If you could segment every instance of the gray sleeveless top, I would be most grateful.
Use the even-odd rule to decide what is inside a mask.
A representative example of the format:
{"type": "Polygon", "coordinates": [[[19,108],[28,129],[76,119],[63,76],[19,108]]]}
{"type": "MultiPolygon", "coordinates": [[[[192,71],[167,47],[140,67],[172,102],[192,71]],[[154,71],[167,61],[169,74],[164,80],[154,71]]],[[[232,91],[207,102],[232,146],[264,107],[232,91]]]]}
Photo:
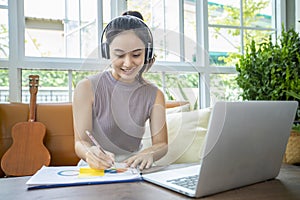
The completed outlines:
{"type": "Polygon", "coordinates": [[[105,71],[88,77],[92,84],[94,93],[93,116],[93,130],[95,138],[104,149],[113,153],[116,155],[128,155],[139,150],[141,147],[141,142],[145,129],[145,123],[147,119],[149,119],[151,111],[155,101],[158,88],[152,84],[148,83],[140,83],[137,79],[132,83],[125,83],[117,80],[112,76],[111,71],[105,71]]]}

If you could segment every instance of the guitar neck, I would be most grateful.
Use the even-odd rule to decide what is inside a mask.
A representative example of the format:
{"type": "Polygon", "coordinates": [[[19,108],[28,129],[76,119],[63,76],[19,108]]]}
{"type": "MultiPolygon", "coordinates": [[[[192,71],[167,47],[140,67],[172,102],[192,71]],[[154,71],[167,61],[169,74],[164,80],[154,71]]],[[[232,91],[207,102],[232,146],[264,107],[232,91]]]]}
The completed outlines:
{"type": "Polygon", "coordinates": [[[30,98],[29,117],[28,121],[30,122],[34,122],[36,119],[35,120],[36,116],[36,94],[31,94],[30,98]]]}
{"type": "Polygon", "coordinates": [[[28,121],[30,122],[34,122],[36,119],[36,101],[38,89],[39,81],[39,76],[37,75],[30,75],[29,78],[29,82],[30,100],[30,104],[29,117],[28,121]]]}

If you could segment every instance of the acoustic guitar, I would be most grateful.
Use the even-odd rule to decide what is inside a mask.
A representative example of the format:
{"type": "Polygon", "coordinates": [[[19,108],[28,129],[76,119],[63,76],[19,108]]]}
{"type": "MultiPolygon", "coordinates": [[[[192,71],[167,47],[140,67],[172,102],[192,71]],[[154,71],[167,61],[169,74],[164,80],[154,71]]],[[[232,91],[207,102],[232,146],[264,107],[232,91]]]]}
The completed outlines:
{"type": "Polygon", "coordinates": [[[1,163],[2,169],[7,176],[25,176],[32,175],[38,171],[43,165],[48,166],[50,163],[51,156],[48,150],[44,145],[43,141],[46,133],[46,128],[44,124],[35,121],[36,117],[36,98],[38,90],[39,80],[39,75],[29,75],[29,89],[30,93],[29,116],[28,122],[20,122],[14,125],[12,129],[12,136],[13,142],[11,146],[5,153],[2,158],[1,163]]]}

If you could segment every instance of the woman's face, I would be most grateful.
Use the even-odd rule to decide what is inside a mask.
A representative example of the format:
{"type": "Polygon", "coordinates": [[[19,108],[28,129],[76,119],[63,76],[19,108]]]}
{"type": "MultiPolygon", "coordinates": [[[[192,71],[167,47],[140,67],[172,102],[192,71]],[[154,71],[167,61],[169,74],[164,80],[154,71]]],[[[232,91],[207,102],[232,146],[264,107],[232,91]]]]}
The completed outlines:
{"type": "Polygon", "coordinates": [[[114,77],[118,80],[125,82],[133,82],[138,73],[144,65],[145,53],[145,46],[141,39],[132,31],[124,31],[114,38],[110,45],[110,55],[112,63],[112,69],[113,67],[112,73],[114,77]]]}

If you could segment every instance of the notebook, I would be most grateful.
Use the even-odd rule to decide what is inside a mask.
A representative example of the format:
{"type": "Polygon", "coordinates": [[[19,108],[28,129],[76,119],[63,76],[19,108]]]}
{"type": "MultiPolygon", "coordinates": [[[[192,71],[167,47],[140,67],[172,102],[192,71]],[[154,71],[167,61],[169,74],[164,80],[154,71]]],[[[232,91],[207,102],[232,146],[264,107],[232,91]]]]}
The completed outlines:
{"type": "Polygon", "coordinates": [[[115,163],[115,166],[111,168],[103,170],[99,169],[93,169],[86,166],[82,167],[78,166],[44,166],[33,175],[26,183],[28,190],[49,188],[62,187],[75,186],[86,185],[103,184],[116,183],[133,182],[142,180],[139,170],[134,168],[127,168],[125,163],[115,163]]]}
{"type": "Polygon", "coordinates": [[[178,192],[191,197],[202,197],[241,187],[263,181],[276,178],[279,173],[290,132],[298,104],[296,101],[245,101],[241,102],[217,102],[214,106],[211,115],[200,163],[192,166],[175,169],[156,172],[142,175],[144,180],[178,192]],[[193,185],[192,181],[197,182],[193,185]]]}

